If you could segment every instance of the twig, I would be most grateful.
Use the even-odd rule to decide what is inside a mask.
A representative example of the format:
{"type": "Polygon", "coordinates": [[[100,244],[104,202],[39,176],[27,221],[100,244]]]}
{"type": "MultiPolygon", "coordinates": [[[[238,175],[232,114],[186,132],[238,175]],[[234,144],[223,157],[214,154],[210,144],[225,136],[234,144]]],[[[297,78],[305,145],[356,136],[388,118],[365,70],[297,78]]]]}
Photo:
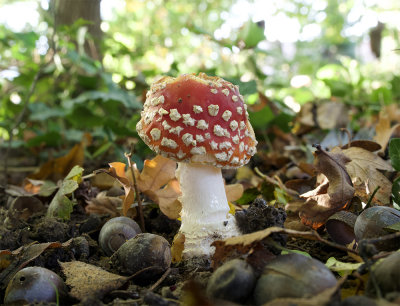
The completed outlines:
{"type": "Polygon", "coordinates": [[[132,279],[144,272],[145,272],[149,270],[156,269],[160,269],[158,270],[162,269],[158,266],[152,266],[144,268],[143,269],[138,271],[132,275],[127,278],[127,281],[132,279]]]}
{"type": "Polygon", "coordinates": [[[156,283],[155,283],[148,289],[151,291],[152,291],[158,287],[165,279],[169,274],[171,272],[171,268],[168,268],[165,272],[156,283]]]}
{"type": "Polygon", "coordinates": [[[280,180],[280,179],[277,180],[270,177],[264,174],[256,167],[254,169],[256,173],[257,174],[266,181],[274,185],[277,185],[287,193],[292,196],[293,196],[297,197],[299,193],[294,190],[286,187],[280,180]]]}
{"type": "Polygon", "coordinates": [[[143,208],[140,194],[137,183],[136,177],[134,171],[133,164],[132,166],[131,158],[132,152],[128,153],[124,153],[124,154],[128,161],[128,165],[132,175],[133,181],[133,185],[137,199],[137,200],[139,211],[140,225],[142,232],[145,232],[145,224],[144,219],[143,208]]]}
{"type": "Polygon", "coordinates": [[[380,186],[377,186],[371,195],[364,209],[364,210],[370,207],[372,200],[377,192],[380,188],[380,186]]]}

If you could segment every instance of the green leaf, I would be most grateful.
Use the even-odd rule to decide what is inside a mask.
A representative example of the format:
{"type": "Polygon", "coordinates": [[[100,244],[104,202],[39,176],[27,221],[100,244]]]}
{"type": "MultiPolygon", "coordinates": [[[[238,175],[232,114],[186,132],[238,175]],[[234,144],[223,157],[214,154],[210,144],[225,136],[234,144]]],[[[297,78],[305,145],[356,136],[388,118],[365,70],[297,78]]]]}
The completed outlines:
{"type": "Polygon", "coordinates": [[[253,21],[249,20],[249,21],[245,23],[238,34],[238,41],[243,41],[245,45],[246,48],[252,48],[257,46],[259,42],[263,41],[265,39],[264,30],[263,28],[259,26],[255,23],[253,21]]]}
{"type": "Polygon", "coordinates": [[[393,182],[392,187],[392,192],[393,204],[396,209],[399,209],[395,206],[397,205],[398,207],[400,204],[400,178],[398,178],[393,182]]]}
{"type": "Polygon", "coordinates": [[[29,147],[33,147],[45,144],[49,146],[57,146],[61,141],[61,137],[59,133],[55,131],[51,131],[42,135],[37,136],[27,141],[27,146],[29,147]]]}
{"type": "Polygon", "coordinates": [[[246,190],[245,190],[242,196],[239,200],[236,201],[236,203],[240,205],[249,204],[255,200],[260,194],[260,191],[256,188],[250,188],[246,190]]]}
{"type": "Polygon", "coordinates": [[[339,261],[334,257],[330,257],[327,261],[325,265],[332,271],[338,272],[341,276],[349,274],[360,267],[363,263],[348,263],[339,261]]]}
{"type": "Polygon", "coordinates": [[[51,195],[54,191],[58,189],[58,187],[54,182],[46,180],[40,188],[39,193],[40,196],[47,197],[51,195]]]}
{"type": "Polygon", "coordinates": [[[249,119],[254,129],[265,129],[274,118],[275,116],[272,111],[267,105],[263,109],[257,112],[253,112],[249,111],[249,119]]]}
{"type": "Polygon", "coordinates": [[[77,165],[73,167],[65,178],[65,180],[73,180],[79,183],[80,183],[82,179],[82,175],[84,170],[83,168],[77,165]]]}
{"type": "Polygon", "coordinates": [[[400,138],[394,138],[393,140],[392,138],[389,144],[389,155],[391,162],[392,165],[395,170],[400,171],[400,138]]]}
{"type": "Polygon", "coordinates": [[[74,166],[65,178],[61,184],[61,186],[52,200],[49,205],[47,213],[48,216],[57,217],[61,218],[65,220],[70,218],[71,213],[75,204],[75,201],[69,199],[68,195],[72,194],[79,186],[78,184],[81,180],[83,168],[79,166],[74,166]]]}
{"type": "Polygon", "coordinates": [[[43,103],[33,103],[29,105],[29,108],[31,112],[29,119],[35,121],[44,121],[51,118],[58,117],[63,117],[66,115],[66,111],[62,108],[54,106],[50,107],[43,103]]]}
{"type": "Polygon", "coordinates": [[[255,80],[252,80],[247,82],[243,82],[241,81],[237,78],[233,78],[225,77],[225,79],[235,85],[237,85],[239,86],[239,90],[242,95],[248,95],[253,94],[258,92],[257,89],[257,84],[255,80]]]}
{"type": "Polygon", "coordinates": [[[113,89],[112,91],[106,92],[98,91],[94,90],[85,92],[80,95],[76,98],[68,100],[63,101],[63,106],[68,109],[72,108],[77,104],[84,104],[88,101],[96,101],[98,100],[104,102],[111,101],[115,101],[120,103],[124,105],[125,107],[135,109],[141,109],[142,105],[133,94],[131,94],[123,90],[113,89]]]}
{"type": "Polygon", "coordinates": [[[300,254],[307,257],[312,258],[312,256],[308,253],[303,251],[297,250],[286,249],[281,252],[281,255],[284,255],[293,253],[300,254]]]}
{"type": "Polygon", "coordinates": [[[93,159],[94,158],[95,158],[101,155],[107,151],[108,151],[108,149],[114,144],[111,142],[107,142],[103,144],[92,154],[93,159]]]}

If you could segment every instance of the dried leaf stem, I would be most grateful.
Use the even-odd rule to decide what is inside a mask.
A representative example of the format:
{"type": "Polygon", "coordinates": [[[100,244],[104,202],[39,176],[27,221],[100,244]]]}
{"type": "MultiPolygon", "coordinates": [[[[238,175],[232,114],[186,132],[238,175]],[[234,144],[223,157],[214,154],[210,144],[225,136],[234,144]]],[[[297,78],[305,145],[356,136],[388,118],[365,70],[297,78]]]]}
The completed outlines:
{"type": "Polygon", "coordinates": [[[157,281],[157,282],[152,285],[149,289],[151,291],[155,290],[165,279],[169,274],[171,272],[171,268],[168,268],[165,272],[157,281]]]}
{"type": "Polygon", "coordinates": [[[128,161],[128,165],[133,179],[133,185],[135,192],[137,200],[139,211],[140,225],[142,232],[145,232],[145,223],[144,219],[143,208],[141,199],[140,192],[138,188],[136,177],[134,171],[133,165],[131,161],[131,157],[132,153],[130,152],[131,153],[126,153],[124,154],[128,161]]]}
{"type": "Polygon", "coordinates": [[[286,187],[281,180],[277,176],[275,179],[268,176],[264,174],[256,167],[254,169],[257,175],[258,175],[266,181],[274,185],[278,186],[288,194],[295,197],[298,197],[298,192],[297,192],[294,190],[286,187]]]}

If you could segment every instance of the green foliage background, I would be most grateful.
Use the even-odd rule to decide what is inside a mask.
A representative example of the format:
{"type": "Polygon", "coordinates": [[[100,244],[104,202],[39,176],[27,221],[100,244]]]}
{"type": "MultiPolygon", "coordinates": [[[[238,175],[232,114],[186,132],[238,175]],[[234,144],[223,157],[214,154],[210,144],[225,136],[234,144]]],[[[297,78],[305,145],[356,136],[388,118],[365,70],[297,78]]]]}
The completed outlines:
{"type": "MultiPolygon", "coordinates": [[[[239,85],[249,104],[260,104],[259,92],[267,95],[282,115],[275,116],[268,105],[257,112],[250,112],[250,116],[257,133],[264,135],[268,127],[275,123],[288,132],[295,113],[284,102],[289,95],[297,104],[334,98],[355,107],[365,115],[378,111],[381,105],[398,102],[400,95],[400,78],[396,62],[388,68],[383,65],[384,59],[368,62],[356,56],[355,50],[368,35],[368,28],[362,36],[345,35],[345,30],[352,26],[349,15],[357,0],[347,1],[326,0],[316,9],[312,1],[279,1],[275,15],[282,14],[298,21],[302,31],[308,24],[318,24],[322,30],[319,36],[310,40],[299,40],[292,44],[296,51],[292,57],[283,52],[284,45],[278,41],[269,41],[262,27],[249,17],[248,21],[235,27],[226,38],[221,39],[214,33],[225,24],[236,1],[230,0],[205,1],[159,0],[146,1],[126,0],[123,8],[112,12],[113,19],[103,22],[104,38],[102,42],[103,62],[96,61],[84,53],[83,43],[92,39],[85,30],[88,22],[80,20],[70,27],[54,28],[51,12],[41,9],[42,22],[37,29],[29,29],[16,33],[4,26],[0,26],[0,65],[3,70],[18,72],[16,77],[0,79],[0,145],[4,148],[12,135],[11,147],[24,147],[45,160],[50,152],[42,148],[54,148],[52,155],[62,155],[74,143],[79,142],[86,131],[93,136],[93,143],[87,150],[87,159],[121,158],[131,142],[136,144],[135,160],[140,162],[150,152],[137,137],[135,126],[139,118],[144,95],[153,80],[164,74],[175,76],[182,73],[202,72],[223,77],[239,85]],[[295,75],[307,75],[310,83],[295,89],[290,82],[295,75]],[[39,50],[44,36],[48,45],[44,52],[39,50]],[[326,18],[317,18],[322,12],[326,18]]],[[[398,28],[387,23],[382,38],[399,46],[398,28]]],[[[400,10],[395,1],[385,8],[371,6],[367,9],[378,13],[400,10]]]]}

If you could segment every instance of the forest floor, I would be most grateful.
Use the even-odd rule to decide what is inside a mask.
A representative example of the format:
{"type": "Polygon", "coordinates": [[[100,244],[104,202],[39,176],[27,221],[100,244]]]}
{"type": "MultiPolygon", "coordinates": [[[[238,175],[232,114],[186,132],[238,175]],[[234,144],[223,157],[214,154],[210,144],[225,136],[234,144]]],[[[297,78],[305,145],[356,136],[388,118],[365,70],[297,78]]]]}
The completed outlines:
{"type": "Polygon", "coordinates": [[[312,111],[319,117],[311,116],[311,110],[302,109],[290,133],[271,126],[268,139],[259,139],[258,152],[246,167],[223,171],[230,211],[235,217],[243,235],[214,242],[215,252],[211,258],[185,259],[182,255],[184,244],[178,234],[180,226],[180,190],[175,177],[176,163],[160,156],[144,162],[144,169],[138,172],[127,153],[127,163],[109,161],[99,164],[84,161],[84,140],[65,155],[48,161],[39,167],[26,153],[16,150],[9,154],[7,183],[0,187],[0,301],[21,304],[23,300],[62,304],[107,305],[381,305],[400,304],[400,214],[399,210],[400,170],[400,108],[396,105],[382,109],[380,114],[367,120],[356,135],[339,129],[349,123],[342,120],[343,114],[332,115],[337,103],[328,101],[322,110],[312,111]],[[129,224],[122,221],[109,230],[117,235],[103,241],[99,234],[106,221],[123,215],[135,220],[134,235],[129,224]],[[122,235],[124,244],[118,251],[114,244],[122,235]],[[31,272],[26,267],[40,267],[48,269],[31,272]]]}

